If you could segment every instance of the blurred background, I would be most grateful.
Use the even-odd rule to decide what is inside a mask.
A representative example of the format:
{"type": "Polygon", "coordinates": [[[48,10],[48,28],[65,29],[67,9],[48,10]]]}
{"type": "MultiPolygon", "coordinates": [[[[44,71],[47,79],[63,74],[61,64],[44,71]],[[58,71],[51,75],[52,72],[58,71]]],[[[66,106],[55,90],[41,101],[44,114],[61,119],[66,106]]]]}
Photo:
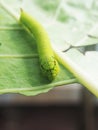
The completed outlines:
{"type": "Polygon", "coordinates": [[[98,106],[97,99],[82,86],[78,84],[71,84],[73,85],[60,86],[62,87],[55,88],[47,93],[42,94],[32,97],[27,97],[23,95],[15,94],[5,94],[0,96],[0,129],[3,130],[97,130],[98,128],[98,106]]]}

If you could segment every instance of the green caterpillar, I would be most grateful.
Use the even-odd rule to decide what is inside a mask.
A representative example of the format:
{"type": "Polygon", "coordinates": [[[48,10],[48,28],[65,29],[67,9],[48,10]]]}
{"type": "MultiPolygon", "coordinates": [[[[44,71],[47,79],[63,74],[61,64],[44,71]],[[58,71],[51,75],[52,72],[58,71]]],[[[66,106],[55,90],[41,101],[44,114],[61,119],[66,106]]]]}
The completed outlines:
{"type": "Polygon", "coordinates": [[[42,25],[36,20],[27,13],[22,10],[21,11],[20,20],[19,18],[20,23],[26,27],[35,38],[37,44],[38,54],[39,54],[40,66],[42,72],[45,77],[47,77],[51,82],[56,77],[59,71],[59,66],[57,61],[54,56],[54,53],[53,53],[49,37],[46,31],[42,25]]]}

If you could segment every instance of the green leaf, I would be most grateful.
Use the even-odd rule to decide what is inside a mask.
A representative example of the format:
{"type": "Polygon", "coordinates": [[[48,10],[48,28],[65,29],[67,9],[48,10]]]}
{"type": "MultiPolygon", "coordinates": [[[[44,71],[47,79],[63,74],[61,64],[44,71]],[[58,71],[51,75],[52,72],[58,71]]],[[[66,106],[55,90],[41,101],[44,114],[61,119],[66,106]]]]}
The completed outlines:
{"type": "MultiPolygon", "coordinates": [[[[56,1],[51,0],[49,1],[43,0],[33,0],[25,1],[15,0],[13,3],[13,0],[7,0],[2,1],[7,5],[4,10],[1,6],[0,11],[0,44],[0,65],[1,69],[0,82],[0,93],[8,93],[12,92],[15,93],[19,93],[27,95],[35,95],[41,93],[46,92],[53,88],[53,87],[71,83],[78,82],[78,81],[85,86],[94,94],[98,97],[97,80],[96,82],[97,71],[93,70],[94,66],[93,62],[93,58],[88,59],[86,55],[81,54],[78,50],[74,49],[69,50],[66,54],[62,54],[60,58],[64,57],[64,64],[60,66],[61,70],[60,73],[54,81],[50,83],[42,77],[39,66],[39,62],[38,58],[37,51],[34,39],[24,30],[12,16],[14,15],[18,16],[20,6],[21,7],[37,19],[46,29],[51,39],[53,48],[59,50],[60,53],[65,50],[69,48],[70,45],[77,46],[81,46],[97,44],[98,30],[97,22],[98,20],[98,7],[97,0],[84,2],[86,1],[71,0],[67,1],[55,0],[56,1]],[[66,56],[68,60],[66,63],[66,56]],[[91,65],[89,67],[89,60],[91,65]],[[89,83],[90,79],[92,81],[89,83]],[[9,9],[10,7],[10,11],[8,11],[9,9]]],[[[94,63],[98,62],[96,59],[94,63]]],[[[58,55],[59,57],[59,52],[58,55]]]]}
{"type": "Polygon", "coordinates": [[[56,79],[51,83],[49,83],[49,81],[43,77],[40,71],[39,62],[35,41],[33,37],[32,37],[20,26],[19,25],[16,20],[13,19],[4,9],[0,8],[1,13],[0,30],[0,74],[0,94],[7,93],[19,93],[27,95],[34,95],[48,91],[54,87],[62,85],[76,82],[76,80],[72,74],[66,69],[61,65],[60,66],[60,72],[56,79]]]}

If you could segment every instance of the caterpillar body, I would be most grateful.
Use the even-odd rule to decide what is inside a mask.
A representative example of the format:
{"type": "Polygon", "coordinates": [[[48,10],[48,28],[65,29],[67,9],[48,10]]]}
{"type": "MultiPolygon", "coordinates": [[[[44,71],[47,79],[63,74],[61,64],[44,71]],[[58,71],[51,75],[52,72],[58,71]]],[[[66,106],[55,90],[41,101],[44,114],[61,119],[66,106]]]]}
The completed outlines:
{"type": "Polygon", "coordinates": [[[55,80],[55,78],[59,72],[59,66],[57,61],[55,57],[54,56],[54,55],[51,45],[50,39],[46,31],[42,25],[34,18],[24,11],[22,9],[21,12],[20,18],[19,20],[21,24],[27,28],[34,37],[36,41],[38,51],[40,63],[40,67],[42,72],[45,77],[47,77],[51,82],[54,78],[55,80]]]}

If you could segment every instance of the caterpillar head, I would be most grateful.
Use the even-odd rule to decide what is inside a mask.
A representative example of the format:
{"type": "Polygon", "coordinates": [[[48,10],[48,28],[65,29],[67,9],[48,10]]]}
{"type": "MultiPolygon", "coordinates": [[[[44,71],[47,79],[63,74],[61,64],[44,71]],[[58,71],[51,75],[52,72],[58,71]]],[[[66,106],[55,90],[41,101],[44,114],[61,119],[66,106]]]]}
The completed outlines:
{"type": "Polygon", "coordinates": [[[50,57],[48,58],[46,57],[42,59],[41,62],[41,70],[44,76],[48,78],[50,82],[51,80],[52,82],[53,78],[54,80],[57,75],[59,71],[59,67],[58,63],[54,57],[50,57]]]}

